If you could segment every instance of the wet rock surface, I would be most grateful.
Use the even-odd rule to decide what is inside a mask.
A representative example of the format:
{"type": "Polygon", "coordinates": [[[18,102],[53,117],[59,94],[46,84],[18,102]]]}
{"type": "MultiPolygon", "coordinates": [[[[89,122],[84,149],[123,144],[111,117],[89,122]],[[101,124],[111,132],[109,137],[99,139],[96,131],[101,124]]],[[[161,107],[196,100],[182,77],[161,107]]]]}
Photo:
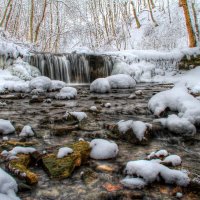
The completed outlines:
{"type": "Polygon", "coordinates": [[[181,136],[175,136],[167,130],[162,128],[160,125],[152,122],[155,118],[148,109],[147,104],[152,95],[171,87],[171,85],[141,84],[135,89],[112,90],[110,94],[91,94],[89,91],[89,86],[77,86],[78,95],[76,100],[54,100],[55,93],[47,93],[43,96],[32,102],[32,95],[11,94],[1,95],[0,97],[7,105],[0,108],[0,119],[10,120],[16,129],[16,133],[8,136],[9,141],[0,141],[0,150],[10,150],[16,146],[30,146],[36,148],[39,154],[35,155],[19,155],[19,160],[14,160],[8,161],[0,157],[0,166],[5,168],[10,164],[15,167],[32,174],[24,179],[17,174],[13,173],[19,184],[19,197],[23,200],[43,200],[52,199],[63,200],[67,199],[71,200],[82,199],[90,200],[97,199],[105,200],[110,199],[176,199],[177,193],[183,193],[182,199],[199,199],[200,195],[200,136],[199,128],[197,128],[197,134],[191,137],[181,136]],[[190,171],[191,182],[189,187],[185,188],[178,187],[174,185],[167,185],[163,183],[155,183],[141,190],[124,188],[120,183],[120,180],[125,177],[123,171],[127,161],[134,160],[146,159],[148,154],[159,149],[165,149],[172,154],[179,155],[182,159],[182,165],[176,168],[190,171]],[[65,146],[73,148],[73,144],[89,144],[81,140],[90,141],[95,138],[110,139],[114,141],[119,147],[119,152],[117,158],[103,161],[90,159],[88,156],[90,151],[88,145],[82,155],[81,150],[63,158],[74,160],[68,171],[66,166],[61,163],[56,157],[58,149],[65,146]],[[120,138],[112,136],[112,131],[110,126],[121,120],[136,120],[148,123],[152,123],[151,139],[145,140],[145,146],[136,142],[130,142],[128,138],[120,138]],[[66,120],[64,116],[66,112],[74,112],[72,111],[85,112],[89,118],[80,122],[76,120],[66,120]],[[32,126],[36,135],[31,138],[20,139],[18,135],[23,127],[28,124],[32,126]],[[97,106],[98,112],[90,111],[91,106],[97,106]],[[134,91],[142,91],[141,95],[136,95],[134,91]],[[111,103],[109,107],[103,106],[107,103],[111,103]],[[134,98],[130,98],[130,94],[134,94],[134,98]],[[53,165],[51,167],[47,166],[49,162],[53,165]]]}

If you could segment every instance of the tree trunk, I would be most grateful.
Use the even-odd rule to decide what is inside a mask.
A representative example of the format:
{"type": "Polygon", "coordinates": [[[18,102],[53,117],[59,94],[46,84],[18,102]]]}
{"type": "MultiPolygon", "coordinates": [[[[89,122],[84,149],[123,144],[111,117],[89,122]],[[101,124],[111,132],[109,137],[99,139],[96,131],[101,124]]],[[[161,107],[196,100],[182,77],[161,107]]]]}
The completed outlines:
{"type": "Polygon", "coordinates": [[[191,48],[196,47],[196,40],[192,25],[190,16],[188,7],[187,0],[181,0],[181,2],[183,9],[185,18],[186,26],[188,34],[188,39],[190,49],[191,48]]]}
{"type": "Polygon", "coordinates": [[[31,9],[30,22],[30,41],[33,42],[33,27],[34,13],[34,0],[31,0],[31,9]]]}
{"type": "Polygon", "coordinates": [[[8,9],[11,4],[13,0],[9,0],[7,4],[6,9],[5,9],[3,17],[0,23],[0,27],[2,27],[6,18],[6,17],[8,10],[8,9]]]}
{"type": "Polygon", "coordinates": [[[197,40],[200,40],[199,24],[198,21],[195,7],[195,1],[192,1],[192,7],[194,19],[195,27],[196,30],[197,40]]]}
{"type": "Polygon", "coordinates": [[[10,9],[8,14],[6,18],[5,26],[5,30],[7,30],[9,20],[10,20],[11,15],[13,7],[13,5],[11,1],[10,8],[10,9]]]}
{"type": "Polygon", "coordinates": [[[150,15],[152,21],[156,28],[158,25],[153,16],[152,9],[150,2],[150,0],[148,0],[148,4],[150,15]]]}
{"type": "Polygon", "coordinates": [[[140,28],[141,26],[141,25],[137,16],[136,10],[135,7],[134,2],[131,0],[131,2],[130,2],[132,6],[133,10],[133,14],[136,21],[137,28],[140,28]]]}
{"type": "Polygon", "coordinates": [[[44,0],[44,5],[43,10],[42,17],[38,24],[36,28],[34,42],[36,43],[38,41],[38,37],[40,30],[41,25],[45,17],[46,10],[47,6],[47,0],[44,0]]]}

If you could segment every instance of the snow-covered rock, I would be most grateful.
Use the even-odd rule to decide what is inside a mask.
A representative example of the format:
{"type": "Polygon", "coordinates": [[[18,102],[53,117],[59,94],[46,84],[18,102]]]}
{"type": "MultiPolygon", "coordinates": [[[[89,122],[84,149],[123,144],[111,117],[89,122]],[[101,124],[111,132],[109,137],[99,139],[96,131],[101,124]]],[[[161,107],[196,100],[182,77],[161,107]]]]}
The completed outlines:
{"type": "Polygon", "coordinates": [[[155,152],[151,152],[147,157],[147,159],[150,159],[148,160],[153,159],[161,158],[165,157],[169,155],[168,151],[164,149],[160,149],[162,150],[159,150],[155,152]]]}
{"type": "Polygon", "coordinates": [[[137,178],[132,178],[127,176],[127,177],[120,181],[121,184],[126,187],[132,189],[140,189],[144,188],[147,184],[144,180],[145,179],[137,178]]]}
{"type": "Polygon", "coordinates": [[[91,106],[90,109],[91,111],[96,112],[97,111],[97,107],[95,106],[91,106]]]}
{"type": "Polygon", "coordinates": [[[142,61],[138,63],[133,63],[130,65],[124,62],[118,62],[114,65],[112,73],[112,75],[120,74],[124,74],[129,75],[134,78],[137,82],[145,81],[149,81],[148,82],[152,80],[152,77],[155,72],[155,65],[154,65],[151,63],[143,61],[142,61]]]}
{"type": "Polygon", "coordinates": [[[23,80],[28,81],[26,80],[30,80],[36,77],[41,76],[40,70],[33,66],[32,66],[25,62],[20,58],[19,58],[15,61],[14,61],[13,65],[10,66],[6,69],[11,72],[11,74],[18,77],[23,80]]]}
{"type": "Polygon", "coordinates": [[[59,149],[57,156],[57,158],[62,158],[68,155],[69,154],[73,153],[73,150],[71,148],[65,147],[63,147],[59,149]]]}
{"type": "Polygon", "coordinates": [[[178,111],[179,113],[179,117],[188,119],[192,124],[199,124],[200,122],[200,102],[195,98],[192,95],[188,94],[188,92],[187,88],[181,85],[182,86],[178,85],[173,88],[169,90],[161,92],[153,96],[150,100],[148,104],[149,109],[156,115],[158,116],[167,108],[168,108],[173,111],[178,111]]]}
{"type": "Polygon", "coordinates": [[[104,78],[101,78],[97,79],[91,83],[90,87],[90,91],[92,92],[99,93],[106,93],[110,92],[111,88],[110,84],[108,80],[109,79],[104,78]]]}
{"type": "Polygon", "coordinates": [[[34,133],[31,126],[28,125],[24,126],[24,127],[19,135],[21,137],[30,137],[34,136],[34,133]]]}
{"type": "Polygon", "coordinates": [[[31,91],[31,94],[34,95],[44,95],[45,93],[46,92],[42,89],[35,89],[31,91]]]}
{"type": "Polygon", "coordinates": [[[104,105],[106,108],[110,108],[111,107],[111,103],[107,103],[104,105]]]}
{"type": "Polygon", "coordinates": [[[66,112],[65,116],[67,119],[70,115],[76,118],[79,122],[82,121],[82,120],[87,118],[87,114],[84,112],[66,112]]]}
{"type": "Polygon", "coordinates": [[[0,119],[0,134],[1,134],[5,135],[10,134],[15,132],[15,128],[13,126],[10,121],[6,120],[0,119]]]}
{"type": "Polygon", "coordinates": [[[153,121],[158,122],[160,122],[162,125],[163,126],[172,132],[177,134],[190,135],[194,135],[196,132],[196,128],[189,120],[185,118],[181,118],[174,114],[173,115],[169,115],[168,118],[163,118],[155,120],[153,121]]]}
{"type": "Polygon", "coordinates": [[[95,139],[90,142],[90,146],[92,149],[90,155],[90,157],[94,159],[101,160],[115,158],[117,155],[119,150],[117,144],[111,141],[109,141],[102,139],[95,139]]]}
{"type": "Polygon", "coordinates": [[[30,91],[29,84],[29,82],[27,81],[16,80],[16,81],[14,80],[10,80],[12,81],[5,81],[3,85],[4,89],[5,91],[5,89],[11,92],[19,92],[26,93],[30,91]]]}
{"type": "Polygon", "coordinates": [[[164,159],[162,163],[168,164],[173,166],[177,166],[181,165],[182,161],[180,157],[181,156],[175,155],[170,155],[168,156],[164,159]]]}
{"type": "Polygon", "coordinates": [[[3,200],[20,200],[16,195],[17,190],[18,192],[18,187],[16,182],[13,177],[8,174],[2,169],[0,167],[0,199],[3,200]]]}
{"type": "Polygon", "coordinates": [[[160,176],[165,182],[166,183],[171,184],[175,184],[177,185],[186,187],[190,182],[190,180],[187,174],[181,171],[177,170],[172,170],[167,167],[163,165],[158,163],[145,160],[140,160],[136,161],[132,161],[128,162],[126,166],[125,171],[128,175],[137,175],[138,177],[142,177],[146,183],[150,183],[149,184],[160,180],[160,176]]]}
{"type": "Polygon", "coordinates": [[[139,121],[135,121],[131,120],[125,121],[121,120],[123,121],[118,122],[118,129],[120,133],[125,134],[126,134],[128,130],[132,130],[133,133],[139,141],[142,141],[144,139],[146,131],[151,128],[151,124],[146,123],[139,121]]]}
{"type": "Polygon", "coordinates": [[[18,147],[14,147],[10,152],[9,150],[9,155],[12,156],[16,156],[16,155],[21,153],[22,154],[27,154],[32,153],[36,151],[36,149],[31,147],[26,147],[16,146],[18,147]]]}
{"type": "Polygon", "coordinates": [[[136,82],[130,75],[122,74],[116,74],[118,75],[114,75],[107,77],[108,82],[109,81],[111,88],[117,88],[122,89],[131,88],[135,88],[136,84],[136,82]]]}
{"type": "Polygon", "coordinates": [[[50,89],[52,91],[60,90],[61,89],[67,86],[67,84],[65,82],[57,80],[52,80],[51,83],[52,83],[50,89]]]}
{"type": "Polygon", "coordinates": [[[77,95],[77,90],[75,88],[71,87],[64,87],[64,89],[63,87],[57,95],[56,94],[56,99],[64,100],[65,99],[69,99],[67,100],[74,99],[77,95]]]}
{"type": "Polygon", "coordinates": [[[38,89],[44,90],[45,91],[50,90],[52,82],[51,84],[51,80],[47,77],[43,76],[38,76],[40,77],[35,78],[30,81],[29,86],[31,90],[38,89]]]}

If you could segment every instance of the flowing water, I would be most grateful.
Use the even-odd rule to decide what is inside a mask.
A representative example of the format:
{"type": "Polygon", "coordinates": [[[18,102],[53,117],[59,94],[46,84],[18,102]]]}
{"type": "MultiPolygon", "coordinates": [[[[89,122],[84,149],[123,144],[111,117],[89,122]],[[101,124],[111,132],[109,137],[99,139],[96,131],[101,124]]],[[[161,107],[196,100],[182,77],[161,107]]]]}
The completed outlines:
{"type": "MultiPolygon", "coordinates": [[[[53,148],[57,146],[67,144],[76,141],[80,138],[90,141],[94,138],[107,138],[107,133],[104,124],[111,123],[115,123],[121,120],[133,119],[151,123],[154,117],[147,108],[147,104],[152,95],[158,92],[165,90],[171,85],[139,84],[136,89],[143,91],[143,95],[130,100],[128,96],[136,91],[132,89],[120,90],[114,90],[109,94],[91,94],[88,85],[80,86],[75,86],[78,90],[78,96],[76,100],[64,101],[55,100],[53,97],[55,93],[48,93],[41,97],[44,101],[38,103],[30,104],[31,95],[29,94],[16,99],[10,98],[7,99],[5,94],[0,96],[0,101],[5,101],[8,105],[0,109],[0,118],[11,120],[15,125],[19,129],[25,125],[30,124],[35,130],[37,136],[28,140],[33,141],[38,141],[36,147],[40,152],[49,147],[53,148]],[[66,111],[83,111],[87,113],[88,117],[88,123],[82,128],[60,136],[55,136],[55,129],[56,125],[54,123],[58,118],[64,115],[66,111]],[[100,113],[90,113],[89,108],[94,105],[100,109],[100,113]],[[102,104],[110,102],[111,108],[102,107],[102,104]],[[46,103],[45,99],[52,99],[52,103],[46,103]]],[[[105,189],[108,183],[115,186],[119,184],[120,180],[124,178],[123,170],[126,163],[131,160],[144,159],[148,153],[161,149],[166,149],[172,154],[176,154],[182,157],[183,163],[180,169],[190,170],[190,177],[199,179],[200,173],[200,138],[199,129],[197,136],[190,140],[180,137],[165,135],[161,132],[144,146],[131,144],[128,141],[114,140],[119,146],[119,154],[116,159],[101,161],[89,159],[87,163],[74,171],[70,178],[60,180],[50,179],[42,169],[36,166],[31,169],[39,175],[39,181],[37,185],[32,187],[32,189],[27,191],[22,190],[18,193],[22,200],[75,200],[79,199],[88,200],[105,200],[146,199],[151,200],[176,199],[176,192],[183,192],[183,199],[188,200],[192,199],[198,200],[200,196],[199,189],[189,188],[186,189],[161,183],[156,183],[142,190],[132,190],[124,188],[114,192],[110,192],[105,189]],[[112,171],[99,170],[98,167],[104,165],[108,166],[112,171]]],[[[0,165],[4,167],[4,162],[0,165]]],[[[60,126],[66,126],[61,123],[60,126]]],[[[13,134],[11,137],[16,138],[13,134]]]]}

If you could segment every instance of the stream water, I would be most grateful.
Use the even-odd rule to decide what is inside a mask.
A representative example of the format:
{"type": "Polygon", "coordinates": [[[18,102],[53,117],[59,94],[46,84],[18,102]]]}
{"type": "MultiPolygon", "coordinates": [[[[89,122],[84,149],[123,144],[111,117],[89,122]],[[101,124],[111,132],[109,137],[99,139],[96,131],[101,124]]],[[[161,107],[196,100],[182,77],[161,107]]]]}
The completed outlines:
{"type": "MultiPolygon", "coordinates": [[[[0,108],[0,119],[10,119],[14,123],[17,130],[20,130],[25,125],[30,124],[33,128],[37,136],[28,140],[38,142],[36,147],[41,153],[44,149],[66,144],[76,141],[80,138],[90,141],[94,138],[107,138],[107,131],[104,124],[110,124],[115,123],[121,120],[133,119],[151,123],[154,117],[147,108],[147,104],[152,95],[171,87],[171,85],[143,84],[138,84],[136,90],[142,90],[143,94],[133,99],[127,98],[136,91],[132,89],[120,90],[112,90],[112,93],[102,95],[90,93],[88,85],[80,86],[75,86],[78,90],[78,96],[76,100],[64,101],[58,101],[53,98],[56,93],[48,93],[40,97],[42,100],[36,103],[30,103],[31,94],[23,95],[13,94],[13,96],[1,95],[0,100],[8,105],[0,108]],[[88,123],[81,128],[70,133],[56,136],[57,128],[65,127],[65,124],[60,123],[58,127],[55,123],[67,111],[83,111],[87,113],[88,117],[88,123]],[[101,109],[99,113],[93,113],[89,111],[89,108],[94,105],[101,109]],[[101,104],[111,102],[111,108],[102,107],[101,104]],[[46,103],[45,99],[51,99],[51,103],[46,103]]],[[[176,193],[179,192],[183,193],[183,199],[192,199],[196,200],[200,198],[200,188],[182,188],[171,185],[156,183],[149,186],[142,190],[132,190],[124,188],[114,192],[109,192],[106,188],[105,184],[119,185],[120,180],[124,178],[123,170],[126,163],[131,160],[145,159],[146,155],[156,150],[165,149],[171,153],[181,156],[183,163],[180,169],[190,170],[190,176],[200,182],[200,134],[199,129],[197,135],[191,139],[166,135],[162,131],[159,133],[144,146],[131,144],[126,141],[114,140],[119,146],[119,153],[116,159],[103,161],[98,161],[89,159],[87,163],[74,171],[70,178],[60,180],[50,179],[42,169],[34,166],[32,170],[39,175],[39,181],[37,185],[26,191],[19,190],[19,197],[23,200],[74,200],[81,199],[90,200],[99,199],[104,200],[117,199],[147,199],[149,200],[176,199],[176,193]]],[[[17,135],[10,136],[16,139],[17,135]]],[[[4,168],[4,162],[0,165],[4,168]]]]}

